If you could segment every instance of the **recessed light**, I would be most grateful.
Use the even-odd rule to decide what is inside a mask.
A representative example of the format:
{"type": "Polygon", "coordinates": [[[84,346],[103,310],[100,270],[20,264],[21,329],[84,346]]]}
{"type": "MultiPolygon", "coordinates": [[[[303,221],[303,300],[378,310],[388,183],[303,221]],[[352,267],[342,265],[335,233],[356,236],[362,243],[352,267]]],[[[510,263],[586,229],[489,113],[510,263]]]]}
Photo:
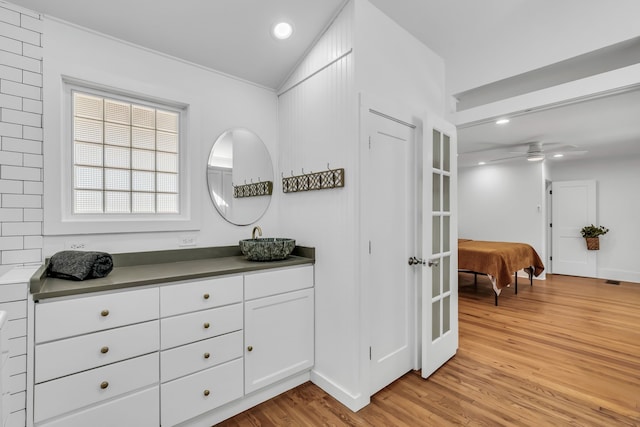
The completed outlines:
{"type": "Polygon", "coordinates": [[[562,153],[556,153],[558,154],[554,154],[553,157],[556,158],[560,158],[564,156],[562,153]]]}
{"type": "Polygon", "coordinates": [[[481,161],[477,164],[480,165],[484,165],[487,163],[483,161],[481,161]]]}
{"type": "Polygon", "coordinates": [[[509,123],[510,120],[506,118],[502,118],[504,119],[500,119],[496,121],[496,124],[501,125],[509,123]]]}
{"type": "Polygon", "coordinates": [[[282,40],[289,38],[293,34],[293,29],[292,25],[286,22],[281,22],[276,24],[275,24],[272,30],[272,33],[275,38],[282,40]]]}

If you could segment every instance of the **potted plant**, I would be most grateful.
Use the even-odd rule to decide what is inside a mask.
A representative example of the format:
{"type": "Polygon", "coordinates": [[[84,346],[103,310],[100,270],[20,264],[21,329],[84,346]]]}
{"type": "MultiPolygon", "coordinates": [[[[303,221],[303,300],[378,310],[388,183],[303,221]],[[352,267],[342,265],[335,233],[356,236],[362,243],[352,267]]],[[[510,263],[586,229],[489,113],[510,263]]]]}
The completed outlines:
{"type": "Polygon", "coordinates": [[[581,235],[586,239],[587,249],[590,250],[599,250],[599,236],[608,233],[609,229],[603,226],[596,226],[592,224],[581,229],[581,235]]]}

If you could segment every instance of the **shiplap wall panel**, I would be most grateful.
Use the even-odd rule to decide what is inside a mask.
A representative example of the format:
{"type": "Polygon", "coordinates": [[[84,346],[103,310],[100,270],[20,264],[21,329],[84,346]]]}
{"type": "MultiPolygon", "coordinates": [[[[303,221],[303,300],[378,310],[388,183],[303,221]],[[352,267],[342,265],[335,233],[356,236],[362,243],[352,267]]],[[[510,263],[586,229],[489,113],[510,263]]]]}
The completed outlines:
{"type": "Polygon", "coordinates": [[[37,263],[42,261],[42,125],[42,17],[38,14],[8,3],[0,2],[0,88],[0,263],[4,266],[37,263]]]}

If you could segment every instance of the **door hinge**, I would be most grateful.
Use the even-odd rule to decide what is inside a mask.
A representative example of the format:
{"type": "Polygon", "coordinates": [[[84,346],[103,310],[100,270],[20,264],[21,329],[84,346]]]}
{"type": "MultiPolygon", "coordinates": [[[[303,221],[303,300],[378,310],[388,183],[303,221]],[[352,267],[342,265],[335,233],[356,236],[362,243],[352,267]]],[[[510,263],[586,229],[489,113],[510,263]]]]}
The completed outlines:
{"type": "Polygon", "coordinates": [[[550,226],[551,229],[552,227],[552,223],[551,222],[549,226],[550,226]]]}
{"type": "Polygon", "coordinates": [[[369,149],[371,149],[371,135],[370,137],[369,135],[368,140],[369,149]]]}
{"type": "Polygon", "coordinates": [[[550,261],[552,261],[552,256],[549,257],[550,261]]]}
{"type": "Polygon", "coordinates": [[[369,359],[372,360],[372,349],[373,348],[369,347],[369,359]]]}
{"type": "Polygon", "coordinates": [[[372,247],[371,242],[370,240],[368,243],[368,249],[370,255],[371,253],[371,245],[372,247]]]}
{"type": "Polygon", "coordinates": [[[550,196],[552,194],[552,190],[550,190],[549,192],[550,196]]]}

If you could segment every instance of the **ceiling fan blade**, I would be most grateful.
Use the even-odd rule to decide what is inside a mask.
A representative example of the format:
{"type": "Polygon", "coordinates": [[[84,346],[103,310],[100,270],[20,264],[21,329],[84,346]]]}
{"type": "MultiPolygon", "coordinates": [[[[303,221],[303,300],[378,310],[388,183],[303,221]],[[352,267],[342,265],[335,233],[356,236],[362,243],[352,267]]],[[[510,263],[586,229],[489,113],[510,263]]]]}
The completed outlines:
{"type": "Polygon", "coordinates": [[[522,158],[526,157],[526,154],[520,153],[521,155],[501,158],[489,160],[486,161],[486,163],[494,163],[499,162],[516,159],[522,158]]]}

